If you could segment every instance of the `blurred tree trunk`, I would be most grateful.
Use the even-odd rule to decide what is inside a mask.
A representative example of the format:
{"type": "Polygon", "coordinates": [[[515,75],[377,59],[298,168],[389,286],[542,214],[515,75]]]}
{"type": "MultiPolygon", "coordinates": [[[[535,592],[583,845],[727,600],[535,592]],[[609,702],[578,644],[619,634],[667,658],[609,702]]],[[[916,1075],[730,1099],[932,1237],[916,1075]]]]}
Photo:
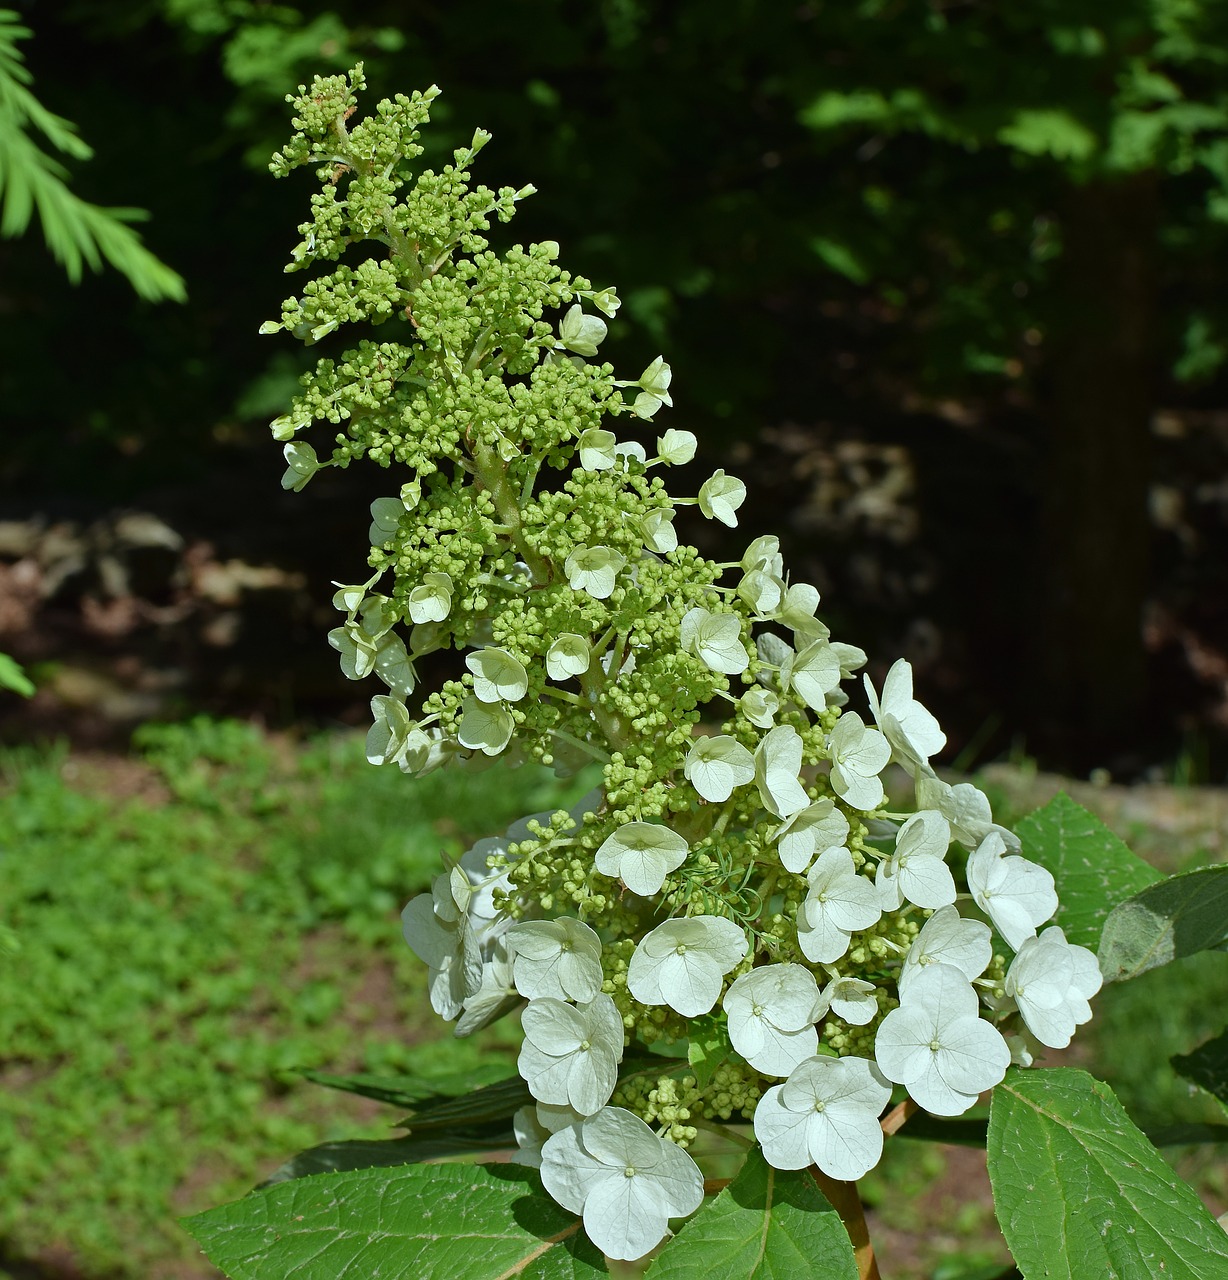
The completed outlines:
{"type": "Polygon", "coordinates": [[[1150,428],[1155,392],[1155,264],[1158,208],[1155,173],[1147,172],[1116,180],[1101,179],[1071,188],[1063,219],[1063,244],[1051,337],[1051,435],[1045,475],[1045,562],[1038,643],[1049,706],[1040,718],[1048,724],[1048,751],[1072,767],[1123,762],[1140,751],[1146,691],[1141,618],[1148,584],[1150,428]]]}

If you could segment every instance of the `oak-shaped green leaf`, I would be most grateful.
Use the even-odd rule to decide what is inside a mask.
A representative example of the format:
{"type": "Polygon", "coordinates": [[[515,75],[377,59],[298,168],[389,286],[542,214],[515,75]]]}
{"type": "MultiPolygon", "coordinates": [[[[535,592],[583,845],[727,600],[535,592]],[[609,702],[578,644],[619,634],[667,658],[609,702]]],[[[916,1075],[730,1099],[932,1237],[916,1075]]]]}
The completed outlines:
{"type": "Polygon", "coordinates": [[[754,1150],[733,1182],[711,1201],[666,1245],[648,1271],[648,1280],[713,1280],[717,1277],[736,1277],[740,1280],[795,1280],[806,1275],[828,1280],[856,1280],[858,1270],[850,1240],[838,1214],[826,1200],[807,1171],[783,1172],[769,1167],[759,1150],[754,1150]]]}
{"type": "Polygon", "coordinates": [[[1024,818],[1016,828],[1026,857],[1048,869],[1054,876],[1060,903],[1054,922],[1062,927],[1069,942],[1096,950],[1105,919],[1116,905],[1160,878],[1160,873],[1132,853],[1127,846],[1093,815],[1061,792],[1045,806],[1024,818]]]}
{"type": "Polygon", "coordinates": [[[1219,865],[1172,876],[1152,885],[1115,907],[1104,923],[1098,956],[1105,982],[1128,980],[1149,970],[1203,950],[1222,948],[1228,940],[1228,865],[1219,865]]]}
{"type": "Polygon", "coordinates": [[[1171,1060],[1174,1069],[1187,1079],[1195,1083],[1218,1099],[1224,1106],[1228,1108],[1228,1029],[1219,1035],[1207,1041],[1188,1054],[1174,1056],[1171,1060]]]}
{"type": "Polygon", "coordinates": [[[607,1274],[601,1258],[585,1237],[578,1217],[559,1208],[545,1195],[536,1172],[519,1166],[413,1166],[319,1175],[285,1182],[184,1221],[209,1258],[233,1280],[361,1280],[377,1275],[383,1280],[489,1280],[512,1275],[529,1280],[574,1280],[607,1274]]]}
{"type": "Polygon", "coordinates": [[[1108,1086],[1071,1067],[1028,1071],[1013,1069],[994,1092],[988,1134],[988,1163],[997,1216],[1009,1248],[1023,1274],[1070,1280],[1112,1276],[1119,1280],[1152,1280],[1163,1275],[1189,1280],[1218,1280],[1228,1274],[1228,1236],[1130,1120],[1108,1086]]]}

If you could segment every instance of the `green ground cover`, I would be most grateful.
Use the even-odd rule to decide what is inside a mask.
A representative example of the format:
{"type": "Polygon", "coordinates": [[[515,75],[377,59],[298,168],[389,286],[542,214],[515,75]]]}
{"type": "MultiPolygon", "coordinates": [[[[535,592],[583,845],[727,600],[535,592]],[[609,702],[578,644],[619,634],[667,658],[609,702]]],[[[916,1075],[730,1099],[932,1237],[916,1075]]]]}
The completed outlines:
{"type": "MultiPolygon", "coordinates": [[[[0,763],[0,1280],[55,1276],[97,1280],[191,1280],[212,1275],[174,1219],[243,1193],[296,1150],[333,1138],[386,1135],[395,1112],[302,1082],[294,1070],[461,1073],[514,1056],[515,1029],[506,1023],[466,1042],[444,1038],[426,1003],[422,968],[401,943],[396,917],[406,898],[426,885],[442,849],[456,853],[525,813],[569,802],[589,784],[584,778],[563,786],[541,770],[440,773],[416,782],[367,765],[353,735],[296,745],[267,739],[246,725],[202,721],[143,729],[131,760],[15,752],[0,763]]],[[[1102,995],[1090,1032],[1075,1043],[1080,1063],[1110,1081],[1140,1123],[1208,1120],[1210,1103],[1173,1074],[1166,1060],[1219,1030],[1228,996],[1228,955],[1211,953],[1154,972],[1102,995]]],[[[962,1157],[907,1143],[877,1176],[901,1226],[926,1236],[926,1218],[943,1211],[934,1180],[967,1177],[962,1157]]],[[[986,1202],[950,1227],[941,1244],[971,1259],[992,1256],[992,1216],[986,1202]]],[[[1222,1161],[1179,1155],[1213,1204],[1228,1198],[1222,1161]]],[[[935,1255],[900,1255],[897,1278],[934,1275],[935,1255]]]]}

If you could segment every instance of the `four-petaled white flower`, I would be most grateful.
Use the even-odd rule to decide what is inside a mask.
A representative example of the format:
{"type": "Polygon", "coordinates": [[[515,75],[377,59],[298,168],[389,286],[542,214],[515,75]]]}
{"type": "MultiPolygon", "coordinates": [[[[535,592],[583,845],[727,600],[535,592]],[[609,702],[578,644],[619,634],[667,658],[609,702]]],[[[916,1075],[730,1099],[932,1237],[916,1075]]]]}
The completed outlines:
{"type": "Polygon", "coordinates": [[[407,904],[402,913],[402,931],[407,944],[428,967],[429,993],[432,1006],[440,1016],[449,1021],[456,1019],[462,1011],[465,999],[477,990],[481,982],[482,964],[480,949],[465,912],[454,904],[442,917],[436,910],[436,904],[450,895],[451,875],[445,872],[434,881],[434,892],[419,894],[407,904]]]}
{"type": "Polygon", "coordinates": [[[675,512],[671,509],[661,508],[648,513],[640,523],[640,527],[645,547],[659,555],[667,554],[677,548],[678,542],[677,534],[673,526],[675,512]]]}
{"type": "Polygon", "coordinates": [[[614,467],[616,458],[615,448],[617,441],[613,432],[594,427],[583,432],[579,438],[578,445],[581,468],[592,471],[608,470],[614,467]]]}
{"type": "Polygon", "coordinates": [[[376,765],[397,762],[405,756],[409,735],[414,725],[404,704],[400,699],[386,695],[375,695],[371,700],[370,707],[374,721],[367,735],[365,751],[368,762],[376,765]]]}
{"type": "Polygon", "coordinates": [[[650,931],[639,943],[628,966],[627,985],[633,996],[646,1006],[666,1004],[685,1017],[696,1017],[710,1012],[719,995],[724,975],[734,968],[746,953],[747,941],[743,930],[728,919],[709,915],[698,915],[667,921],[650,931]]]}
{"type": "Polygon", "coordinates": [[[776,620],[794,632],[795,643],[801,644],[828,637],[829,631],[825,624],[817,620],[814,615],[820,602],[820,593],[813,585],[805,583],[793,583],[787,590],[776,620]]]}
{"type": "Polygon", "coordinates": [[[807,645],[795,655],[786,672],[782,674],[782,680],[809,708],[822,711],[827,706],[827,695],[837,687],[841,678],[841,666],[840,655],[826,639],[818,639],[807,645]]]}
{"type": "Polygon", "coordinates": [[[920,703],[913,698],[913,678],[911,665],[901,658],[891,668],[883,684],[881,699],[867,675],[863,680],[874,718],[890,744],[896,761],[908,768],[917,766],[942,749],[947,741],[935,717],[920,703]]]}
{"type": "Polygon", "coordinates": [[[466,656],[466,665],[474,678],[474,694],[483,703],[496,703],[501,701],[514,702],[524,698],[528,687],[528,674],[522,663],[504,649],[488,646],[466,656]]]}
{"type": "Polygon", "coordinates": [[[858,874],[851,852],[843,846],[827,848],[810,868],[807,876],[809,887],[807,895],[798,910],[798,941],[804,955],[814,963],[831,963],[843,956],[849,947],[852,933],[872,926],[879,920],[882,910],[875,887],[868,879],[858,874]]]}
{"type": "Polygon", "coordinates": [[[898,981],[899,991],[903,994],[917,975],[930,965],[940,963],[955,967],[970,981],[980,976],[992,958],[991,929],[981,921],[961,918],[954,904],[938,909],[923,926],[905,957],[898,981]]]}
{"type": "Polygon", "coordinates": [[[654,1133],[642,1120],[622,1108],[607,1107],[578,1125],[565,1127],[547,1140],[542,1148],[541,1175],[546,1190],[564,1208],[583,1215],[585,1229],[591,1241],[610,1258],[633,1261],[652,1250],[667,1233],[669,1218],[691,1215],[703,1201],[703,1175],[683,1149],[654,1133]]]}
{"type": "Polygon", "coordinates": [[[923,908],[936,909],[954,903],[957,892],[952,874],[944,859],[950,844],[950,825],[937,811],[927,810],[913,814],[897,832],[894,854],[880,862],[876,872],[876,882],[884,910],[897,910],[905,899],[923,908]]]}
{"type": "Polygon", "coordinates": [[[954,839],[971,851],[993,830],[1001,836],[1008,851],[1019,854],[1021,845],[1017,836],[1006,828],[993,822],[990,804],[986,795],[971,783],[960,783],[953,786],[940,779],[928,764],[923,763],[914,770],[917,808],[922,809],[937,809],[950,823],[954,839]]]}
{"type": "Polygon", "coordinates": [[[688,611],[681,620],[680,633],[682,648],[698,657],[710,670],[724,674],[739,674],[749,666],[749,657],[742,639],[742,621],[736,614],[714,613],[698,606],[688,611]]]}
{"type": "Polygon", "coordinates": [[[799,1064],[785,1083],[768,1089],[756,1107],[753,1126],[768,1162],[777,1169],[800,1169],[814,1164],[831,1178],[853,1182],[876,1165],[882,1153],[883,1134],[878,1117],[890,1098],[892,1088],[879,1069],[868,1060],[851,1056],[835,1058],[813,1056],[799,1064]]]}
{"type": "Polygon", "coordinates": [[[587,592],[593,599],[607,599],[614,590],[618,573],[626,564],[625,557],[618,551],[602,544],[593,547],[579,546],[565,559],[564,568],[572,590],[587,592]]]}
{"type": "Polygon", "coordinates": [[[1037,927],[1052,917],[1058,906],[1054,878],[1048,870],[1020,856],[1006,854],[1005,842],[999,833],[991,831],[976,848],[968,860],[966,874],[969,888],[978,906],[988,915],[1001,935],[1014,950],[1018,951],[1027,939],[1035,936],[1037,927]]]}
{"type": "Polygon", "coordinates": [[[394,540],[406,511],[405,505],[400,499],[388,498],[381,498],[371,502],[370,512],[372,520],[368,533],[370,545],[381,547],[388,545],[394,540]]]}
{"type": "Polygon", "coordinates": [[[444,621],[451,610],[453,590],[450,574],[430,572],[424,575],[422,582],[411,590],[407,599],[407,607],[412,621],[417,625],[444,621]]]}
{"type": "Polygon", "coordinates": [[[750,722],[758,728],[771,729],[774,724],[774,718],[779,709],[780,701],[778,695],[770,690],[755,686],[745,691],[739,701],[742,712],[750,722]]]}
{"type": "Polygon", "coordinates": [[[689,752],[684,767],[684,774],[698,793],[707,801],[717,803],[727,800],[735,787],[751,782],[755,776],[755,761],[750,751],[729,734],[696,738],[689,752]]]}
{"type": "Polygon", "coordinates": [[[507,745],[514,731],[515,723],[511,713],[500,703],[485,703],[474,697],[463,698],[457,737],[461,745],[472,750],[479,750],[484,754],[490,756],[498,755],[507,745]]]}
{"type": "Polygon", "coordinates": [[[580,356],[589,357],[596,357],[598,345],[605,337],[609,327],[597,317],[585,315],[580,304],[574,304],[565,314],[559,326],[559,340],[562,346],[580,356]]]}
{"type": "Polygon", "coordinates": [[[598,871],[613,878],[620,878],[632,892],[645,897],[659,893],[666,876],[685,861],[689,847],[684,837],[660,824],[634,821],[620,826],[605,840],[596,853],[595,866],[598,871]]]}
{"type": "Polygon", "coordinates": [[[497,937],[489,949],[489,958],[483,961],[477,988],[465,997],[463,1011],[458,1019],[454,1034],[459,1038],[463,1038],[487,1026],[520,1002],[512,980],[512,960],[503,937],[497,937]]]}
{"type": "Polygon", "coordinates": [[[880,732],[867,728],[858,713],[846,712],[840,716],[827,740],[827,746],[832,763],[830,781],[837,794],[854,808],[866,811],[874,810],[882,801],[884,793],[879,775],[890,759],[892,748],[880,732]]]}
{"type": "Polygon", "coordinates": [[[718,469],[700,488],[698,499],[701,512],[709,519],[716,519],[732,528],[737,526],[736,512],[745,500],[747,491],[744,483],[735,477],[727,475],[723,469],[718,469]]]}
{"type": "Polygon", "coordinates": [[[519,1108],[513,1118],[513,1131],[519,1148],[513,1161],[535,1168],[540,1168],[542,1163],[542,1147],[549,1137],[563,1129],[581,1123],[585,1118],[568,1105],[538,1103],[519,1108]]]}
{"type": "Polygon", "coordinates": [[[585,637],[572,633],[562,633],[552,643],[546,653],[546,666],[549,677],[554,680],[563,680],[584,674],[588,671],[591,659],[591,648],[589,642],[585,637]]]}
{"type": "Polygon", "coordinates": [[[854,1025],[866,1025],[878,1014],[879,1008],[873,984],[866,980],[837,974],[830,980],[821,993],[821,1000],[826,1009],[845,1022],[854,1025]]]}
{"type": "Polygon", "coordinates": [[[670,428],[657,439],[658,457],[668,465],[682,465],[694,459],[697,449],[697,439],[693,432],[670,428]]]}
{"type": "Polygon", "coordinates": [[[758,1071],[766,1075],[786,1077],[800,1061],[815,1054],[818,1043],[818,1034],[814,1024],[820,1010],[819,992],[813,973],[801,965],[788,963],[770,965],[754,969],[735,980],[726,993],[722,1003],[733,1048],[758,1071]]]}
{"type": "Polygon", "coordinates": [[[602,986],[601,943],[597,934],[583,922],[565,916],[548,921],[524,921],[514,924],[508,932],[508,945],[514,956],[514,984],[521,995],[532,1000],[548,997],[585,1003],[594,1000],[602,986]]]}
{"type": "Polygon", "coordinates": [[[760,741],[755,752],[755,778],[763,805],[778,818],[788,818],[809,806],[810,798],[799,779],[804,744],[796,729],[789,725],[782,725],[770,730],[760,741]]]}
{"type": "Polygon", "coordinates": [[[791,816],[776,833],[778,854],[784,867],[795,874],[804,874],[816,854],[844,844],[850,830],[847,818],[830,798],[824,797],[791,816]]]}
{"type": "Polygon", "coordinates": [[[516,1065],[534,1097],[542,1102],[568,1105],[583,1115],[593,1115],[608,1101],[617,1081],[617,1066],[623,1055],[624,1031],[621,1017],[611,997],[600,993],[593,1001],[576,1006],[549,997],[530,1001],[521,1014],[525,1037],[516,1065]]]}
{"type": "Polygon", "coordinates": [[[886,1015],[877,1031],[874,1056],[885,1077],[904,1086],[917,1103],[934,1114],[948,1116],[963,1114],[975,1103],[979,1094],[1001,1082],[1012,1057],[1002,1033],[978,1016],[979,1004],[977,993],[960,970],[940,963],[925,968],[910,984],[900,1006],[886,1015]]]}
{"type": "Polygon", "coordinates": [[[285,445],[283,453],[287,468],[281,479],[281,486],[284,489],[300,493],[312,477],[321,467],[314,449],[311,445],[304,442],[293,441],[285,445]]]}
{"type": "Polygon", "coordinates": [[[1091,1016],[1089,1000],[1102,986],[1102,977],[1096,957],[1089,949],[1069,943],[1060,927],[1051,926],[1036,937],[1025,939],[1008,970],[1004,984],[1006,994],[1013,999],[1027,1028],[1039,1042],[1052,1048],[1064,1048],[1069,1044],[1077,1025],[1087,1022],[1091,1016]]]}

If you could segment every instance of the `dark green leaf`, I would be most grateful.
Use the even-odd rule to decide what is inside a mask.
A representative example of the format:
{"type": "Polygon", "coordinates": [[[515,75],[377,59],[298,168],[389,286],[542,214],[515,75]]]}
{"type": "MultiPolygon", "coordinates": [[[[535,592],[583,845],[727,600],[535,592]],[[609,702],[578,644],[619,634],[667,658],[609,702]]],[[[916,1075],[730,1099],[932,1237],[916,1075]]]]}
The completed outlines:
{"type": "Polygon", "coordinates": [[[665,1247],[649,1269],[648,1280],[793,1280],[813,1276],[828,1280],[857,1280],[858,1270],[850,1240],[841,1220],[808,1173],[775,1171],[755,1149],[733,1182],[702,1208],[665,1247]]]}
{"type": "Polygon", "coordinates": [[[1217,1125],[1197,1123],[1187,1123],[1146,1130],[1146,1137],[1156,1147],[1214,1144],[1228,1144],[1228,1125],[1217,1125]]]}
{"type": "Polygon", "coordinates": [[[1167,963],[1204,950],[1221,948],[1228,937],[1228,865],[1219,865],[1172,876],[1141,891],[1114,909],[1105,923],[1099,949],[1099,962],[1106,982],[1126,980],[1167,963]]]}
{"type": "Polygon", "coordinates": [[[1063,928],[1070,943],[1096,949],[1106,917],[1116,905],[1160,878],[1160,873],[1132,853],[1125,844],[1093,815],[1061,792],[1045,806],[1024,818],[1016,827],[1027,857],[1048,869],[1055,877],[1060,906],[1054,921],[1063,928]]]}
{"type": "Polygon", "coordinates": [[[510,1119],[520,1107],[532,1103],[532,1097],[524,1080],[519,1077],[513,1077],[458,1097],[429,1098],[415,1105],[411,1115],[399,1122],[399,1126],[411,1129],[416,1133],[445,1128],[468,1129],[510,1119]]]}
{"type": "Polygon", "coordinates": [[[443,1135],[428,1138],[406,1137],[382,1140],[350,1140],[325,1143],[300,1152],[277,1169],[262,1185],[266,1187],[294,1179],[317,1174],[419,1163],[462,1154],[470,1155],[488,1153],[501,1147],[515,1147],[514,1135],[509,1127],[504,1133],[485,1139],[472,1137],[443,1135]]]}
{"type": "Polygon", "coordinates": [[[1157,1276],[1185,1280],[1221,1280],[1228,1275],[1228,1236],[1131,1121],[1109,1087],[1079,1070],[1012,1070],[994,1091],[989,1128],[988,1163],[998,1219],[1010,1250],[1024,1275],[1060,1280],[1082,1280],[1111,1276],[1119,1280],[1156,1280],[1157,1276]]]}
{"type": "Polygon", "coordinates": [[[326,1087],[363,1096],[405,1108],[425,1103],[463,1095],[481,1087],[504,1081],[513,1074],[505,1065],[492,1064],[449,1076],[407,1075],[386,1077],[366,1074],[340,1076],[318,1071],[302,1069],[297,1072],[303,1078],[326,1087]]]}
{"type": "Polygon", "coordinates": [[[1205,1042],[1189,1054],[1174,1056],[1171,1060],[1174,1069],[1185,1078],[1192,1081],[1214,1096],[1224,1105],[1228,1107],[1228,1029],[1219,1035],[1205,1042]]]}
{"type": "Polygon", "coordinates": [[[546,1195],[535,1172],[520,1166],[416,1165],[394,1170],[378,1169],[315,1176],[284,1183],[183,1221],[213,1263],[234,1280],[439,1280],[495,1280],[513,1276],[528,1280],[577,1280],[606,1274],[602,1257],[588,1241],[576,1216],[561,1209],[546,1195]]]}
{"type": "Polygon", "coordinates": [[[941,1119],[919,1111],[898,1131],[897,1137],[915,1139],[949,1144],[984,1148],[986,1144],[988,1120],[984,1118],[941,1119]]]}

